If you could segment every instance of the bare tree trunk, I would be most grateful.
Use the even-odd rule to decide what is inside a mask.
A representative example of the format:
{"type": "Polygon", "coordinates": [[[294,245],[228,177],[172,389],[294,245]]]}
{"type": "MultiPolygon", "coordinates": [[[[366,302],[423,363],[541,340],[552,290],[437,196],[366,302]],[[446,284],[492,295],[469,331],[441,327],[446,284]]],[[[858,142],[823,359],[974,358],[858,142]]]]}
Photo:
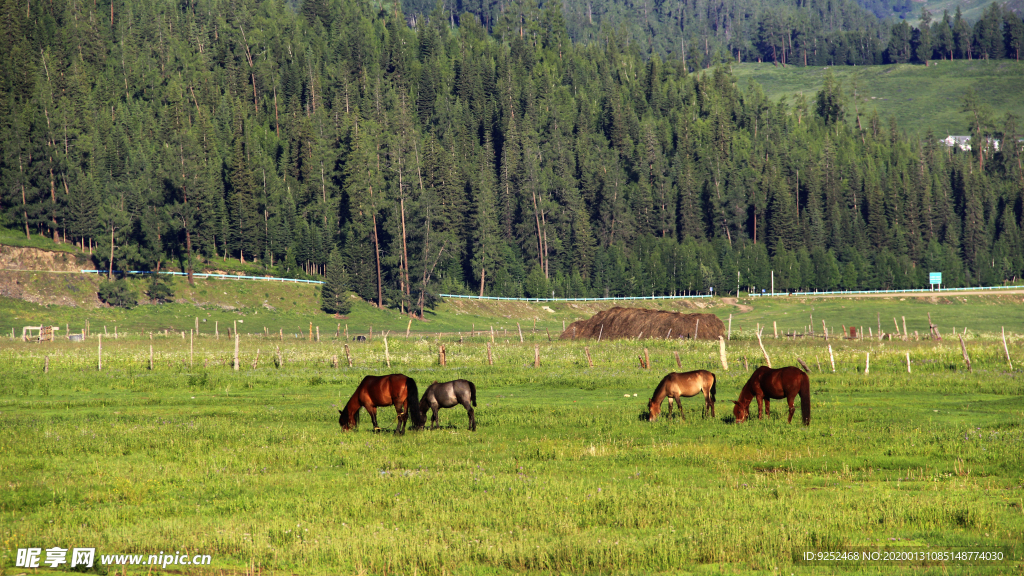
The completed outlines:
{"type": "Polygon", "coordinates": [[[375,254],[377,273],[378,295],[378,307],[383,310],[382,289],[382,279],[380,257],[380,253],[379,240],[376,226],[375,213],[371,214],[373,227],[375,254]]]}
{"type": "MultiPolygon", "coordinates": [[[[538,252],[539,262],[543,271],[545,270],[544,251],[544,245],[543,243],[537,199],[535,189],[532,192],[533,205],[535,213],[535,221],[538,238],[538,252]]],[[[546,272],[544,277],[547,277],[546,272]]]]}
{"type": "Polygon", "coordinates": [[[111,245],[109,265],[108,272],[108,280],[110,280],[112,276],[113,261],[114,249],[114,228],[115,227],[111,226],[111,245]]]}
{"type": "Polygon", "coordinates": [[[188,265],[187,274],[188,282],[190,286],[194,286],[193,267],[193,256],[191,238],[190,232],[187,226],[185,230],[186,234],[186,239],[188,254],[188,265]]]}

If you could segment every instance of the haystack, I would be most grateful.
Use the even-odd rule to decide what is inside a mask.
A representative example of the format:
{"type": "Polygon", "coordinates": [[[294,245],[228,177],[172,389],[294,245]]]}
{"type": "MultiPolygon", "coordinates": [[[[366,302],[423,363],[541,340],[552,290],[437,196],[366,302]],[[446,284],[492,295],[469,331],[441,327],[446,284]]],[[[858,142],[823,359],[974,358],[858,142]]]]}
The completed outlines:
{"type": "Polygon", "coordinates": [[[560,336],[561,340],[581,339],[662,338],[693,338],[696,329],[697,339],[716,340],[725,333],[725,326],[719,318],[712,314],[686,314],[665,311],[633,308],[615,307],[598,313],[590,319],[573,322],[560,336]]]}

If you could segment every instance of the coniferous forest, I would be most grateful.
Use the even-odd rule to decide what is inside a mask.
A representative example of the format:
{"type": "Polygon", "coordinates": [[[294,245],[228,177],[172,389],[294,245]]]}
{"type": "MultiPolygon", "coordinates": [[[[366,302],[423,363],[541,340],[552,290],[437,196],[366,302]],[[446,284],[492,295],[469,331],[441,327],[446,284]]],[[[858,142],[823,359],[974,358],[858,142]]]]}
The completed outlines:
{"type": "MultiPolygon", "coordinates": [[[[98,266],[113,270],[191,270],[230,256],[275,274],[321,278],[329,271],[333,295],[346,286],[370,302],[418,312],[442,292],[503,296],[566,297],[728,292],[768,287],[773,270],[776,290],[913,288],[927,286],[927,272],[942,271],[946,286],[999,284],[1024,273],[1024,185],[1017,118],[992,118],[973,94],[963,96],[964,130],[977,144],[968,152],[906,137],[891,119],[851,115],[840,85],[829,77],[816,98],[772,103],[756,84],[740,92],[728,66],[738,58],[791,64],[872,63],[942,56],[940,38],[923,50],[919,30],[910,30],[906,53],[893,28],[854,4],[797,2],[782,10],[759,4],[716,21],[700,3],[679,2],[679,33],[662,32],[669,3],[659,4],[655,32],[584,24],[578,8],[513,0],[457,14],[440,4],[429,13],[403,14],[400,6],[348,0],[307,0],[296,7],[279,0],[3,1],[0,24],[0,158],[4,227],[91,249],[98,266]]],[[[948,57],[979,57],[977,41],[990,41],[985,56],[1013,58],[1020,18],[992,10],[1001,35],[975,24],[966,52],[956,48],[948,57]]]]}

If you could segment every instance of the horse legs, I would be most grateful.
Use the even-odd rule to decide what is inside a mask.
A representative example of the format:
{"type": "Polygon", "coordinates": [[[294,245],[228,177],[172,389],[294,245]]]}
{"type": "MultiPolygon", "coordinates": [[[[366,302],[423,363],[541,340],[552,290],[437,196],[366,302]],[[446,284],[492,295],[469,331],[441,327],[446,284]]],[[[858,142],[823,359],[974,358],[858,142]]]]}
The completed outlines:
{"type": "Polygon", "coordinates": [[[436,403],[431,406],[432,411],[431,430],[435,429],[439,427],[439,407],[436,403]]]}
{"type": "Polygon", "coordinates": [[[769,397],[764,399],[765,411],[765,417],[770,420],[770,401],[769,397]]]}
{"type": "Polygon", "coordinates": [[[758,412],[758,419],[762,419],[763,412],[763,408],[767,408],[768,403],[768,399],[761,397],[763,396],[757,396],[758,412]]]}
{"type": "Polygon", "coordinates": [[[683,421],[685,421],[685,413],[684,413],[681,401],[682,397],[680,396],[676,396],[675,399],[679,414],[683,421]]]}
{"type": "Polygon", "coordinates": [[[474,431],[476,430],[475,412],[469,400],[465,400],[463,404],[467,411],[469,422],[469,430],[474,431]]]}
{"type": "Polygon", "coordinates": [[[374,432],[379,432],[380,430],[377,419],[377,411],[376,407],[371,405],[372,406],[366,406],[367,411],[370,415],[374,430],[374,432]]]}
{"type": "Polygon", "coordinates": [[[790,395],[787,399],[789,407],[789,415],[788,422],[791,423],[793,416],[795,412],[794,397],[790,395]]]}
{"type": "Polygon", "coordinates": [[[396,409],[398,423],[395,430],[395,435],[404,435],[405,431],[406,423],[408,416],[408,411],[407,406],[405,410],[396,403],[395,407],[396,409]]]}
{"type": "Polygon", "coordinates": [[[668,406],[667,410],[665,412],[664,416],[666,420],[671,416],[673,405],[673,400],[671,396],[668,396],[666,399],[668,406]]]}

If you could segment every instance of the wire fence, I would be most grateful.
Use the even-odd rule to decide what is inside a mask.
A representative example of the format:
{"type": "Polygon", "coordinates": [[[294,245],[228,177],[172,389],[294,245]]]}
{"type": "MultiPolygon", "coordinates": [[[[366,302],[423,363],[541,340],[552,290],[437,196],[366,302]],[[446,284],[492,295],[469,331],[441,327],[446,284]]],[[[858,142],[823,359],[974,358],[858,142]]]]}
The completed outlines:
{"type": "MultiPolygon", "coordinates": [[[[904,289],[894,290],[852,290],[830,291],[811,291],[764,293],[749,293],[748,297],[827,296],[889,294],[918,294],[952,292],[1004,290],[1011,289],[1024,289],[1024,286],[987,286],[980,287],[904,289]]],[[[437,294],[443,298],[504,301],[537,302],[591,302],[614,301],[655,300],[677,300],[713,298],[712,294],[654,296],[587,297],[575,298],[531,298],[486,296],[451,294],[437,294]]],[[[193,277],[241,280],[252,280],[314,284],[323,285],[324,281],[263,276],[199,273],[194,273],[193,277]]],[[[117,274],[146,275],[159,274],[178,276],[188,276],[185,272],[155,271],[113,271],[117,274]]],[[[81,270],[81,273],[93,273],[106,274],[107,270],[81,270]]]]}

